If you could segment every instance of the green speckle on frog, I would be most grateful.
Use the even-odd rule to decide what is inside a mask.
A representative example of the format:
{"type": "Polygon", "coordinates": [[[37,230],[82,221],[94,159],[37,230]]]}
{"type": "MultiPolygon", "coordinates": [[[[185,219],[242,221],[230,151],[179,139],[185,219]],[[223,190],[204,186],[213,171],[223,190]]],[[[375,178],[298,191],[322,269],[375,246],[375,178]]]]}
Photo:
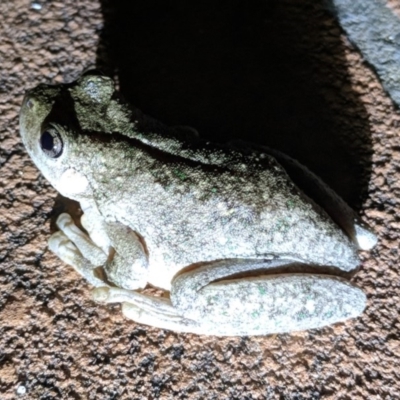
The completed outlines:
{"type": "Polygon", "coordinates": [[[286,156],[267,148],[241,143],[224,146],[202,141],[192,129],[182,127],[168,128],[120,101],[110,78],[89,73],[69,84],[53,86],[41,85],[27,93],[20,114],[21,135],[27,151],[43,174],[61,194],[79,202],[84,213],[82,223],[88,235],[76,227],[68,214],[61,214],[56,222],[60,230],[51,236],[49,246],[60,258],[72,266],[95,287],[92,297],[101,303],[121,302],[123,314],[137,322],[175,331],[219,335],[261,335],[320,327],[360,315],[365,306],[365,294],[337,274],[356,270],[359,264],[357,249],[371,249],[377,239],[341,199],[303,166],[286,156]],[[284,169],[288,165],[312,185],[313,201],[295,185],[284,169]],[[165,297],[152,297],[140,291],[148,284],[164,289],[165,297]]]}

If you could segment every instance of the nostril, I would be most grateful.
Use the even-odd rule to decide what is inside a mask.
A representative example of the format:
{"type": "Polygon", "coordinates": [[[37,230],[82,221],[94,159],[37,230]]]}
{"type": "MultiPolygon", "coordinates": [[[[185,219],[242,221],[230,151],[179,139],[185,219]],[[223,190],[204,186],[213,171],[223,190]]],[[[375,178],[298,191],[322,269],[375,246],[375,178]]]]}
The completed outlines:
{"type": "Polygon", "coordinates": [[[25,101],[26,106],[30,109],[32,109],[34,104],[32,99],[31,98],[27,98],[26,103],[25,101]]]}

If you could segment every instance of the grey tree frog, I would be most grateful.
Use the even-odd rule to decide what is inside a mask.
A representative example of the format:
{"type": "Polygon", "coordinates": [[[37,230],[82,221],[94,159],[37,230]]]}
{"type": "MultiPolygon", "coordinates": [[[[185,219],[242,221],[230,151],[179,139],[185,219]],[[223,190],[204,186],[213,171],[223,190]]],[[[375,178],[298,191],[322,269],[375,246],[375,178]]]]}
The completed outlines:
{"type": "Polygon", "coordinates": [[[113,80],[90,71],[72,83],[52,86],[43,84],[27,92],[20,115],[21,136],[29,154],[42,173],[61,194],[79,202],[83,211],[82,224],[84,231],[77,227],[68,214],[62,213],[56,221],[60,230],[50,237],[49,246],[52,251],[73,267],[93,286],[93,299],[103,303],[121,302],[123,314],[136,322],[174,331],[214,335],[262,335],[321,327],[361,315],[367,297],[342,276],[357,269],[359,262],[357,250],[373,248],[377,238],[344,202],[318,178],[296,161],[274,150],[246,143],[214,144],[202,140],[193,129],[182,127],[169,128],[123,102],[116,91],[113,80]],[[308,183],[309,193],[303,193],[288,174],[289,169],[308,183]],[[164,290],[164,296],[151,296],[141,290],[149,284],[164,290]]]}

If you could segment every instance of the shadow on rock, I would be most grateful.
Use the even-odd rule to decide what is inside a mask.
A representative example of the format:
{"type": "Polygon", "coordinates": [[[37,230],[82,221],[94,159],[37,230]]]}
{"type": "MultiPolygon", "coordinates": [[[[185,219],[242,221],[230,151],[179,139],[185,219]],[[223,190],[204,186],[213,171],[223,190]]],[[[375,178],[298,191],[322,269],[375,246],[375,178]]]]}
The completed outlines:
{"type": "Polygon", "coordinates": [[[105,72],[118,77],[121,90],[126,99],[147,114],[169,125],[189,125],[195,127],[202,137],[216,141],[246,140],[276,148],[297,159],[319,175],[353,207],[358,208],[365,196],[370,173],[371,144],[367,113],[356,93],[352,90],[346,64],[340,26],[321,1],[275,0],[267,1],[204,1],[198,2],[143,0],[101,0],[105,23],[98,50],[97,66],[105,72]]]}

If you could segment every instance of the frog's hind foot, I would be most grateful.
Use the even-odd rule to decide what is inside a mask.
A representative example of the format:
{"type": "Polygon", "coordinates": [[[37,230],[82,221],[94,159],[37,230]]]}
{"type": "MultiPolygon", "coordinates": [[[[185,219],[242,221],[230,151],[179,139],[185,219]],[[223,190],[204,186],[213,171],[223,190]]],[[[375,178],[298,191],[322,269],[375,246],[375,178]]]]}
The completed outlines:
{"type": "Polygon", "coordinates": [[[202,333],[200,325],[198,322],[182,317],[172,305],[170,299],[161,297],[150,296],[133,291],[112,287],[95,288],[92,292],[92,296],[95,301],[102,303],[113,303],[118,302],[122,303],[122,313],[128,318],[138,323],[178,332],[202,333]]]}

